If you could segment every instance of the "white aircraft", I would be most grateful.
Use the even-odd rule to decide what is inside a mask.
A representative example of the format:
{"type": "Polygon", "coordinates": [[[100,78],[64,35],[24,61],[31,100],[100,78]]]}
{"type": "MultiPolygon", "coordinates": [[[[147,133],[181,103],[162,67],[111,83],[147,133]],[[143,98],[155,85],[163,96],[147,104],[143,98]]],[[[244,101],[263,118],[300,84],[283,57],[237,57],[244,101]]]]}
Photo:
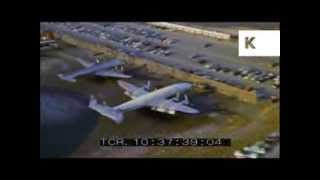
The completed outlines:
{"type": "Polygon", "coordinates": [[[125,89],[125,94],[133,99],[129,101],[114,107],[108,107],[104,101],[103,104],[99,104],[92,94],[89,103],[89,108],[90,108],[98,112],[102,115],[111,118],[115,122],[120,124],[123,120],[123,113],[129,111],[139,109],[145,107],[149,107],[153,110],[165,113],[171,114],[175,114],[176,111],[193,114],[199,113],[199,111],[188,106],[189,103],[188,98],[186,95],[184,100],[180,102],[176,102],[179,98],[179,93],[184,92],[192,87],[192,85],[188,83],[179,83],[168,86],[151,92],[149,92],[150,88],[150,83],[148,80],[148,84],[142,87],[137,87],[133,85],[123,81],[118,81],[119,86],[125,89]],[[176,97],[172,96],[176,95],[176,97]]]}
{"type": "Polygon", "coordinates": [[[58,78],[59,77],[64,80],[71,82],[76,82],[76,77],[89,74],[93,74],[97,76],[108,77],[126,78],[130,78],[132,76],[121,73],[120,71],[123,71],[123,63],[120,61],[115,59],[110,61],[108,61],[101,63],[98,59],[96,63],[90,63],[86,62],[79,58],[75,59],[85,67],[85,68],[63,75],[65,74],[58,74],[58,78]]]}

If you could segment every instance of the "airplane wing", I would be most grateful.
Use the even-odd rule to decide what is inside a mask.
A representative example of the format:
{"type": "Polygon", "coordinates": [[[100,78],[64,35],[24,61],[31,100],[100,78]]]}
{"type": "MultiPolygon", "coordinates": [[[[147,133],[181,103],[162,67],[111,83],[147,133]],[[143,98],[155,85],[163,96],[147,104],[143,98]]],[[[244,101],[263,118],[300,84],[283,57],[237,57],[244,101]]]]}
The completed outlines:
{"type": "Polygon", "coordinates": [[[95,73],[97,76],[107,77],[111,77],[124,78],[132,78],[130,77],[132,76],[128,75],[118,72],[111,70],[102,70],[95,73]]]}
{"type": "Polygon", "coordinates": [[[72,82],[76,82],[76,77],[88,74],[94,74],[99,76],[108,77],[109,77],[130,78],[131,76],[120,73],[117,72],[110,69],[111,68],[113,67],[121,64],[121,62],[117,60],[115,60],[100,64],[91,64],[93,65],[88,64],[84,65],[86,64],[80,60],[82,59],[77,59],[77,61],[78,61],[85,66],[90,66],[67,74],[59,74],[58,76],[62,79],[72,82]]]}
{"type": "Polygon", "coordinates": [[[133,99],[145,94],[150,93],[143,88],[139,87],[138,87],[132,84],[128,83],[124,81],[119,80],[118,83],[119,86],[125,90],[125,94],[133,99]]]}
{"type": "Polygon", "coordinates": [[[52,43],[56,43],[55,42],[54,40],[43,40],[45,41],[40,41],[40,46],[45,45],[52,43]]]}
{"type": "Polygon", "coordinates": [[[82,69],[80,69],[70,73],[64,74],[58,74],[59,77],[64,80],[71,82],[76,82],[76,78],[75,80],[76,77],[84,75],[93,73],[94,71],[94,69],[86,68],[82,69]]]}
{"type": "Polygon", "coordinates": [[[181,103],[177,103],[173,101],[170,99],[164,99],[160,100],[156,101],[158,102],[153,102],[147,105],[153,108],[164,109],[166,109],[172,111],[177,111],[192,114],[196,114],[200,112],[198,110],[185,105],[181,103]]]}
{"type": "Polygon", "coordinates": [[[80,58],[76,57],[75,60],[85,67],[87,68],[92,66],[96,64],[94,63],[86,62],[86,61],[80,58]]]}

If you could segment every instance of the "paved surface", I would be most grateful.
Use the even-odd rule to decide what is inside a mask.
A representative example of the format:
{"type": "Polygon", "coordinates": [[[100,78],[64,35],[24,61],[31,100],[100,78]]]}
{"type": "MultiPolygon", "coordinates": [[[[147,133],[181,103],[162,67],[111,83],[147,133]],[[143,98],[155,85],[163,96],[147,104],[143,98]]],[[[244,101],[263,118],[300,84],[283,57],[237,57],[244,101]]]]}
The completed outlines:
{"type": "Polygon", "coordinates": [[[263,93],[266,97],[273,95],[279,96],[279,90],[272,88],[273,81],[268,81],[264,83],[260,84],[249,79],[245,80],[239,76],[234,76],[232,72],[240,68],[251,70],[257,70],[266,74],[271,72],[279,76],[279,68],[272,68],[271,65],[274,62],[279,62],[279,58],[269,57],[262,58],[242,57],[238,57],[238,45],[236,41],[221,41],[214,39],[191,35],[186,33],[167,31],[157,29],[152,26],[142,23],[68,23],[66,24],[51,24],[52,27],[58,30],[62,30],[66,33],[97,43],[107,44],[133,55],[141,56],[172,66],[206,76],[207,78],[216,79],[225,83],[242,87],[253,86],[259,93],[263,93]],[[225,67],[231,68],[232,71],[228,73],[219,72],[215,72],[211,69],[204,68],[204,64],[211,65],[219,65],[225,67]],[[160,48],[164,43],[163,39],[171,41],[176,41],[165,45],[172,54],[167,56],[162,53],[166,51],[160,48]],[[198,54],[203,56],[201,57],[192,59],[191,57],[198,54]],[[206,48],[203,46],[208,43],[212,45],[206,48]],[[140,45],[146,41],[149,45],[140,45]],[[206,60],[205,64],[200,63],[201,60],[206,60]]]}
{"type": "Polygon", "coordinates": [[[280,23],[274,22],[266,22],[258,23],[260,22],[252,23],[246,23],[230,22],[226,23],[210,22],[173,22],[175,23],[188,26],[209,30],[230,34],[234,37],[238,37],[238,30],[276,30],[280,29],[280,23]]]}

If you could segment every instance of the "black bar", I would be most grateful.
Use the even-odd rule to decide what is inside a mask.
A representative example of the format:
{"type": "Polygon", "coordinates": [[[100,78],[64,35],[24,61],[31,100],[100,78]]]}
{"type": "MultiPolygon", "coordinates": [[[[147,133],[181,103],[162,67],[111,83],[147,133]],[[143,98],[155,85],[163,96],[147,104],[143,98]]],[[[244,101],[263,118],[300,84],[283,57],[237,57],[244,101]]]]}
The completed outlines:
{"type": "Polygon", "coordinates": [[[198,147],[219,146],[231,146],[231,139],[223,138],[113,138],[115,137],[109,138],[105,138],[105,137],[100,139],[100,144],[98,144],[102,147],[113,147],[118,146],[116,147],[122,146],[120,147],[129,146],[167,146],[165,147],[172,146],[184,146],[198,147]]]}

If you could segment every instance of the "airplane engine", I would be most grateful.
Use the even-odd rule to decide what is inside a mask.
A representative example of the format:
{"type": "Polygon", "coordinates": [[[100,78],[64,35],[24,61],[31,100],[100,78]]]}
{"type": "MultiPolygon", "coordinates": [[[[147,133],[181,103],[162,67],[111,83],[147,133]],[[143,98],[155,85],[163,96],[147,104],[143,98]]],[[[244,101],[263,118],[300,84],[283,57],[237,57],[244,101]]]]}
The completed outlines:
{"type": "Polygon", "coordinates": [[[168,109],[167,113],[173,115],[174,115],[176,111],[168,109]]]}
{"type": "Polygon", "coordinates": [[[127,91],[125,91],[124,94],[130,97],[132,95],[127,91]]]}

